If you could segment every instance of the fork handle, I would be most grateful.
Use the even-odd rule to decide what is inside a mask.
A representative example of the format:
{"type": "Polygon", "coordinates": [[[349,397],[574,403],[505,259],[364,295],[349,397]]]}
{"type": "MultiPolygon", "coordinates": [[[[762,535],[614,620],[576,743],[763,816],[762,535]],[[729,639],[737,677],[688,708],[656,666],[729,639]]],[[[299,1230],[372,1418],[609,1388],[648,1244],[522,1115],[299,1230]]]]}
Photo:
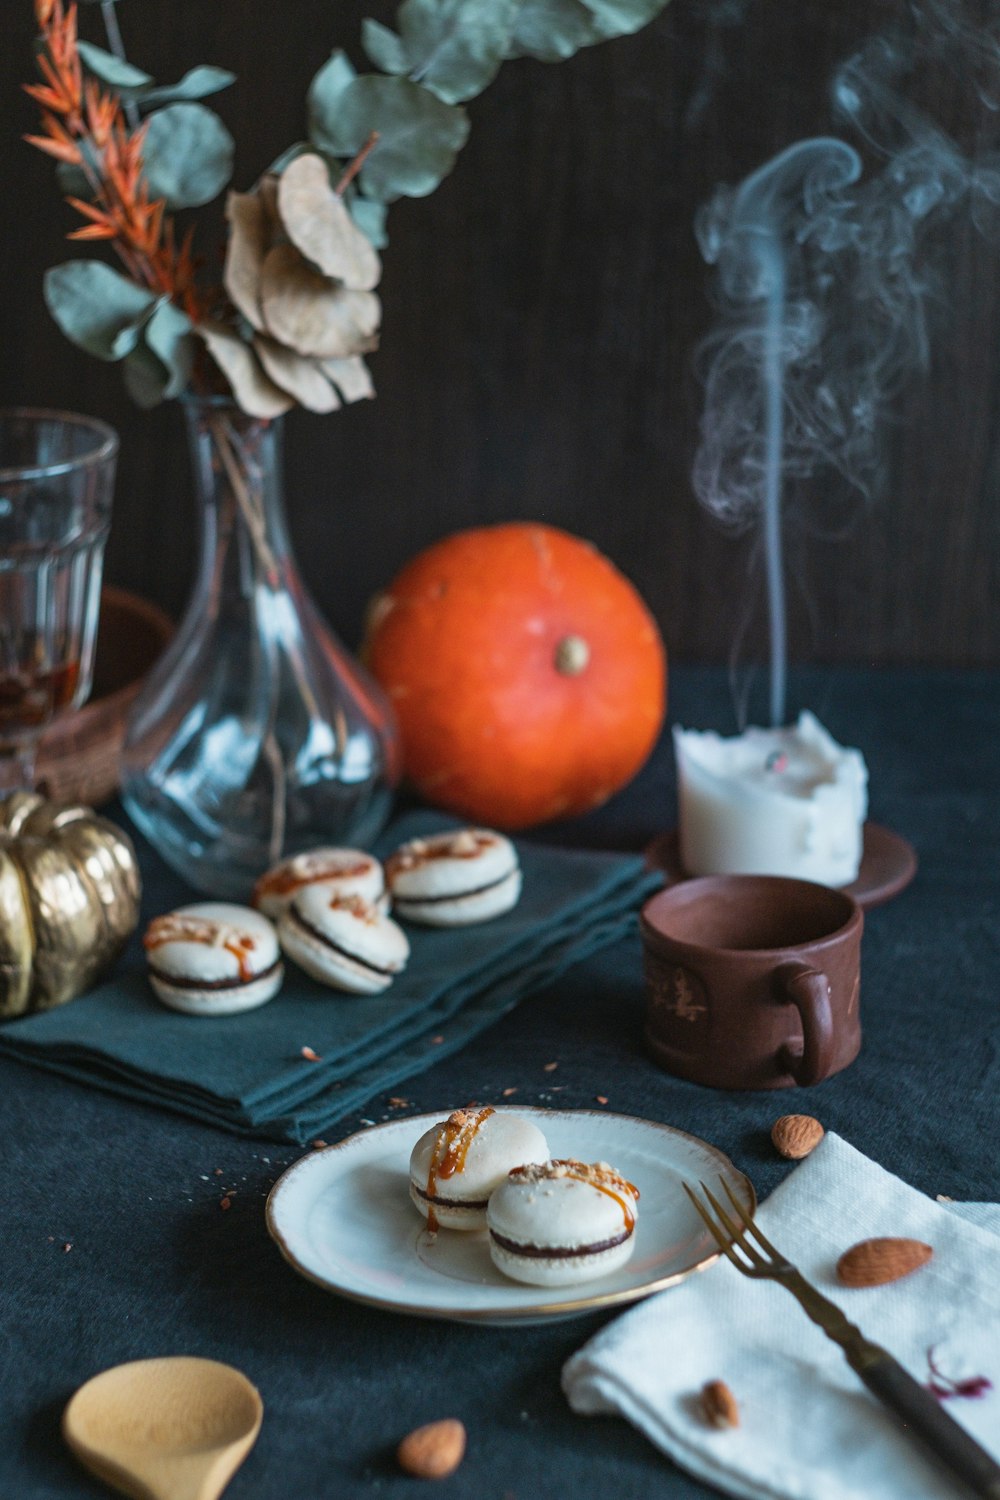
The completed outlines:
{"type": "Polygon", "coordinates": [[[1000,1465],[943,1408],[939,1401],[904,1369],[885,1349],[866,1343],[863,1352],[846,1351],[850,1363],[869,1390],[894,1412],[912,1434],[921,1439],[927,1448],[978,1495],[989,1500],[1000,1500],[1000,1465]]]}

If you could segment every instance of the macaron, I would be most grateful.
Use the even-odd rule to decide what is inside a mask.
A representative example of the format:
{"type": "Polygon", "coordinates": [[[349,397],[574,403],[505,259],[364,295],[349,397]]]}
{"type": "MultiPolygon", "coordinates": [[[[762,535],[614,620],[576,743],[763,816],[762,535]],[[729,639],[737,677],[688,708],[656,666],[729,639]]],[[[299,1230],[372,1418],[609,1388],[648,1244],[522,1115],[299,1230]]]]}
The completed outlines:
{"type": "Polygon", "coordinates": [[[409,943],[401,928],[375,905],[357,896],[341,896],[320,882],[301,888],[278,920],[278,934],[282,950],[314,979],[333,988],[355,994],[375,994],[387,989],[409,958],[409,943]]]}
{"type": "Polygon", "coordinates": [[[487,1215],[491,1259],[500,1271],[514,1280],[540,1286],[566,1286],[602,1277],[623,1265],[633,1253],[638,1190],[606,1163],[585,1164],[572,1158],[516,1167],[490,1197],[487,1215]]]}
{"type": "Polygon", "coordinates": [[[144,936],[150,983],[157,997],[166,1005],[178,1011],[197,1016],[225,1016],[254,1008],[271,999],[281,986],[284,972],[274,925],[261,913],[240,905],[208,902],[189,905],[153,919],[144,936]]]}
{"type": "Polygon", "coordinates": [[[386,862],[386,878],[395,911],[402,918],[425,925],[445,927],[459,926],[487,921],[511,909],[520,897],[522,879],[517,852],[510,840],[491,830],[471,828],[426,838],[416,838],[402,845],[386,862]]]}
{"type": "Polygon", "coordinates": [[[487,1203],[493,1190],[503,1181],[512,1167],[527,1162],[542,1162],[548,1155],[548,1146],[542,1131],[532,1122],[516,1114],[487,1108],[458,1110],[423,1134],[412,1150],[409,1166],[410,1198],[431,1229],[475,1230],[485,1228],[487,1203]]]}
{"type": "Polygon", "coordinates": [[[348,848],[323,847],[291,856],[274,865],[256,881],[251,904],[275,921],[303,888],[311,884],[321,883],[340,896],[358,896],[373,903],[378,903],[385,890],[384,872],[379,861],[364,851],[348,848]]]}

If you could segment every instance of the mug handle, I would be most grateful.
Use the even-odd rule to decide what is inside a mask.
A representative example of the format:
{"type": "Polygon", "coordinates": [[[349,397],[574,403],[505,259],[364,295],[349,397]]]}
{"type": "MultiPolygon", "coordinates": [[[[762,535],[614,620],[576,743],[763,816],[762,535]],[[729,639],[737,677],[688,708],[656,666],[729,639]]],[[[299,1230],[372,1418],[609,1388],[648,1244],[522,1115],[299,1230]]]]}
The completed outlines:
{"type": "Polygon", "coordinates": [[[827,1076],[833,1063],[834,1047],[834,1030],[830,999],[830,984],[825,974],[801,962],[789,962],[779,966],[773,973],[774,994],[780,1002],[794,1004],[800,1016],[803,1036],[803,1051],[801,1057],[795,1056],[787,1046],[782,1049],[782,1064],[800,1087],[817,1083],[827,1076]]]}

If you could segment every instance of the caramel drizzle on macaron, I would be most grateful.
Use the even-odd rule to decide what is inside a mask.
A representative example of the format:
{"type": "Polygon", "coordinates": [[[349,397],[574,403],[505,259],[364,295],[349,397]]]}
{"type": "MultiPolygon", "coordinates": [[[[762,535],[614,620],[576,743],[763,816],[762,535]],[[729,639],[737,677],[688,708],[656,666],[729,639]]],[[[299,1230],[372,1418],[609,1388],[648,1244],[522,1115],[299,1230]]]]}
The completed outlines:
{"type": "Polygon", "coordinates": [[[574,1159],[554,1159],[544,1164],[527,1164],[512,1169],[508,1176],[513,1179],[537,1181],[562,1177],[584,1182],[615,1201],[622,1210],[626,1235],[633,1232],[635,1225],[634,1203],[640,1199],[640,1190],[605,1163],[586,1164],[574,1159]]]}
{"type": "Polygon", "coordinates": [[[331,855],[323,858],[307,855],[298,856],[276,867],[259,878],[254,887],[252,901],[256,907],[264,896],[272,895],[281,896],[290,895],[311,884],[338,879],[361,878],[373,867],[373,861],[347,860],[338,860],[331,855]]]}
{"type": "Polygon", "coordinates": [[[458,859],[474,859],[485,849],[494,846],[497,842],[496,836],[490,833],[476,833],[469,830],[463,830],[454,834],[439,835],[429,839],[414,839],[405,844],[386,861],[386,871],[390,879],[395,873],[415,868],[431,861],[451,858],[458,859]]]}
{"type": "Polygon", "coordinates": [[[382,915],[377,906],[363,897],[355,894],[346,895],[334,892],[328,902],[329,909],[335,911],[340,910],[349,912],[355,918],[373,926],[377,925],[383,920],[382,915]]]}
{"type": "MultiPolygon", "coordinates": [[[[493,1107],[486,1107],[478,1111],[455,1110],[442,1125],[435,1141],[428,1172],[426,1195],[430,1201],[437,1195],[438,1180],[446,1180],[463,1171],[468,1153],[472,1143],[485,1121],[496,1112],[493,1107]]],[[[434,1231],[438,1228],[432,1200],[428,1207],[428,1229],[434,1231]]]]}
{"type": "Polygon", "coordinates": [[[179,915],[171,913],[154,919],[142,939],[144,948],[149,953],[171,942],[191,942],[213,947],[221,947],[237,958],[240,982],[247,983],[256,977],[248,956],[256,950],[257,941],[251,934],[206,918],[179,915]]]}

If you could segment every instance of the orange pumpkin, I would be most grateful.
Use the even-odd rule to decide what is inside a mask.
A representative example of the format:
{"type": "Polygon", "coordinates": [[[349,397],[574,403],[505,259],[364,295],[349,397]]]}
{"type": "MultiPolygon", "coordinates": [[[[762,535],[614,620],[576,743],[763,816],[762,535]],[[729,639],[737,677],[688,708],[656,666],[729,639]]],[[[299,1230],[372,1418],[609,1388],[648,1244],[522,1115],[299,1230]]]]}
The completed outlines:
{"type": "Polygon", "coordinates": [[[666,658],[657,626],[634,587],[592,545],[555,528],[535,523],[514,523],[462,531],[431,546],[408,563],[371,609],[364,658],[392,700],[399,719],[406,772],[426,800],[480,822],[512,830],[600,805],[638,771],[656,740],[665,710],[666,658]]]}

